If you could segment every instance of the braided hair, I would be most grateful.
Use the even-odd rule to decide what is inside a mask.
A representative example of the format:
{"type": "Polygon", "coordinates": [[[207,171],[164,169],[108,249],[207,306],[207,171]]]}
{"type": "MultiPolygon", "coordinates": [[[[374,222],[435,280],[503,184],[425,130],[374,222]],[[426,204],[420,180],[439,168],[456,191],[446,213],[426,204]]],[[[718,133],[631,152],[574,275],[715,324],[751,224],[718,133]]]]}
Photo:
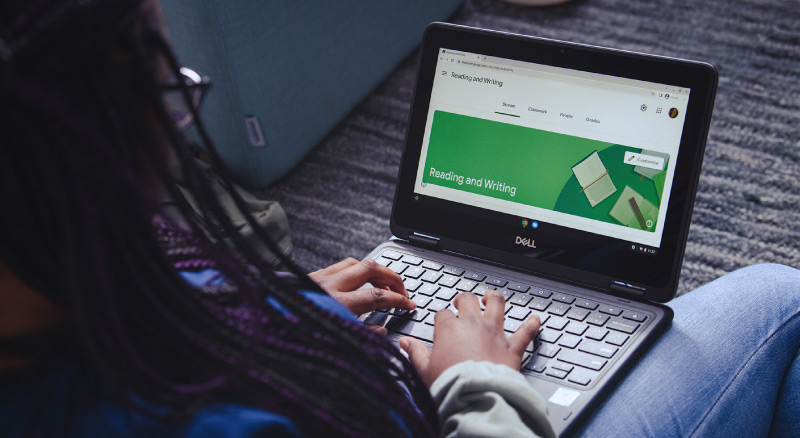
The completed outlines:
{"type": "MultiPolygon", "coordinates": [[[[308,301],[300,290],[324,292],[259,228],[223,170],[222,182],[259,238],[295,276],[290,281],[275,274],[270,263],[239,234],[192,157],[189,141],[175,126],[164,105],[157,74],[160,59],[177,76],[179,64],[159,30],[149,21],[141,0],[4,0],[0,6],[0,201],[0,260],[32,287],[65,308],[70,315],[69,334],[84,372],[122,402],[132,403],[131,393],[166,412],[165,419],[186,419],[203,407],[218,403],[240,403],[286,416],[306,435],[384,437],[436,435],[436,410],[426,386],[394,346],[359,323],[347,320],[308,301]],[[175,167],[197,199],[198,209],[220,227],[203,230],[189,206],[179,204],[179,218],[160,215],[160,196],[174,189],[175,167]],[[224,299],[189,286],[175,269],[189,264],[217,269],[236,290],[224,299]],[[279,302],[283,309],[267,304],[267,299],[279,302]]],[[[222,164],[194,108],[197,130],[215,167],[222,164]]],[[[190,91],[181,89],[187,104],[190,91]]]]}

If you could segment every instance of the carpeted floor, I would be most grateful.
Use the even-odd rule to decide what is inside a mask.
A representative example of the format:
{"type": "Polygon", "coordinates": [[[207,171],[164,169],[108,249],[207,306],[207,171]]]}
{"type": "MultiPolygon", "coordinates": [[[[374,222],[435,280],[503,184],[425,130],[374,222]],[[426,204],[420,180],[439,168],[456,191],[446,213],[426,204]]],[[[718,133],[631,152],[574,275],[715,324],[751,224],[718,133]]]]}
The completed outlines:
{"type": "MultiPolygon", "coordinates": [[[[796,0],[765,1],[723,0],[702,1],[688,0],[575,0],[559,7],[528,8],[487,0],[468,0],[450,21],[467,25],[710,62],[717,67],[721,79],[678,294],[682,294],[741,266],[773,261],[800,268],[800,73],[800,3],[796,0]]],[[[350,255],[359,258],[390,235],[388,222],[417,62],[413,53],[319,145],[293,172],[263,193],[266,197],[280,201],[289,214],[297,262],[313,271],[350,255]]]]}

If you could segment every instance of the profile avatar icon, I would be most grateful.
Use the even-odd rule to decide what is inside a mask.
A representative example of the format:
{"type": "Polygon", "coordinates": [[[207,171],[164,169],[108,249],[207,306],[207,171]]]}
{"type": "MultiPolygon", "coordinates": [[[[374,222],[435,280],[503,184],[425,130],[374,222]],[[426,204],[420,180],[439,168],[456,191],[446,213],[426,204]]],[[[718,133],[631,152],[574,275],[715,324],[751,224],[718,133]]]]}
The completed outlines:
{"type": "Polygon", "coordinates": [[[675,118],[678,116],[678,109],[676,108],[671,108],[668,113],[669,117],[674,119],[675,118]]]}

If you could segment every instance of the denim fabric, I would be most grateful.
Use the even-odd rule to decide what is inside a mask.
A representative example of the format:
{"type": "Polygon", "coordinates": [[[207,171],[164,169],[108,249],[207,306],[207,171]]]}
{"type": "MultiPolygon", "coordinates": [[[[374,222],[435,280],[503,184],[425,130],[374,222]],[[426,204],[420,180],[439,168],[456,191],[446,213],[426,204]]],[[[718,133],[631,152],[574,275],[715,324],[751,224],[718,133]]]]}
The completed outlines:
{"type": "Polygon", "coordinates": [[[800,437],[800,316],[800,271],[780,265],[757,265],[736,271],[674,300],[669,304],[676,312],[673,324],[592,416],[581,435],[595,437],[629,436],[678,437],[734,436],[749,437],[800,437]]]}

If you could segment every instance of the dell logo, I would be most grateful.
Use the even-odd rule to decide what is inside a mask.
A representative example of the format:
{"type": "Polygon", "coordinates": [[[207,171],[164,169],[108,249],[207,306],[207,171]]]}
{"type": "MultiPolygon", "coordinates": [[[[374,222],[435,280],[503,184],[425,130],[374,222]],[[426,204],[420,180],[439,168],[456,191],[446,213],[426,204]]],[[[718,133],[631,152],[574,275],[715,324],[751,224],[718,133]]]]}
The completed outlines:
{"type": "Polygon", "coordinates": [[[516,236],[516,242],[514,242],[518,245],[523,245],[532,248],[536,248],[535,244],[533,239],[524,238],[519,236],[516,236]]]}

